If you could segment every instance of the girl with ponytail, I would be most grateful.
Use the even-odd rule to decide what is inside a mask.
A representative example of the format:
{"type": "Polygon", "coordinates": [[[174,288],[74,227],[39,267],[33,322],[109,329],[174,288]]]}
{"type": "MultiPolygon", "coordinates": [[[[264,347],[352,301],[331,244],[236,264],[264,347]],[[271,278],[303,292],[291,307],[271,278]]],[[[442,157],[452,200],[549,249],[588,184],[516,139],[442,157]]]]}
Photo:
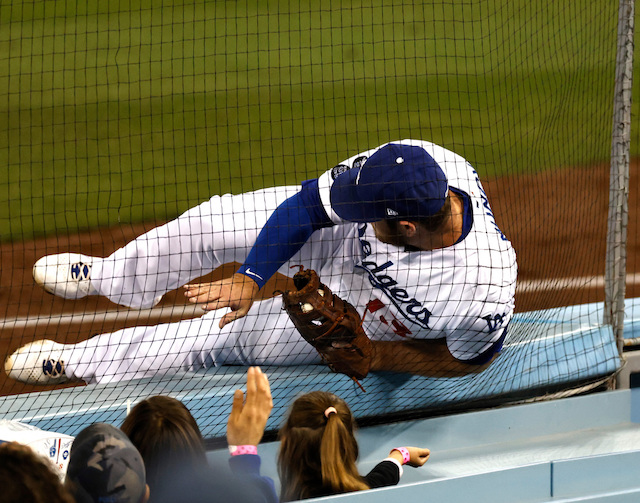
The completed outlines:
{"type": "Polygon", "coordinates": [[[429,450],[415,447],[404,447],[393,449],[387,458],[373,468],[364,478],[357,470],[358,446],[354,435],[355,420],[345,401],[330,392],[316,391],[301,396],[293,402],[287,420],[279,432],[280,448],[278,459],[278,469],[281,485],[281,501],[284,502],[395,485],[400,481],[403,463],[416,467],[424,465],[429,456],[429,450]]]}

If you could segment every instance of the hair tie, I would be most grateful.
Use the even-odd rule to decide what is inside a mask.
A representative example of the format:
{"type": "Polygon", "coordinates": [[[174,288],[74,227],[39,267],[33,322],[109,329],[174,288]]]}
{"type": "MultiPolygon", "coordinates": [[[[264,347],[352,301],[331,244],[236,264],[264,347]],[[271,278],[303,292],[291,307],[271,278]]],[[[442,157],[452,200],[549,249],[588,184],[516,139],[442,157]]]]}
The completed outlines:
{"type": "Polygon", "coordinates": [[[335,407],[329,407],[324,411],[324,415],[328,420],[329,415],[332,413],[338,414],[337,413],[337,409],[336,411],[335,407]]]}

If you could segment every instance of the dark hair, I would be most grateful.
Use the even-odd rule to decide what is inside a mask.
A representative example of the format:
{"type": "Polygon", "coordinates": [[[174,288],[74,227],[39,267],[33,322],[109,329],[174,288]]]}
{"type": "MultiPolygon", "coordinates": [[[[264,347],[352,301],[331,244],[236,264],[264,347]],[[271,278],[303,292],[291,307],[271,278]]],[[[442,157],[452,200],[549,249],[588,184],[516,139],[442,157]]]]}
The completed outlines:
{"type": "Polygon", "coordinates": [[[315,391],[301,396],[292,403],[287,420],[279,431],[280,447],[278,458],[278,471],[281,483],[281,502],[369,489],[357,469],[358,446],[354,435],[355,421],[351,412],[345,401],[330,392],[315,391]],[[326,410],[332,406],[337,411],[325,415],[326,410]]]}
{"type": "Polygon", "coordinates": [[[75,503],[69,492],[64,487],[60,478],[50,463],[27,446],[16,442],[7,442],[0,444],[0,487],[2,487],[2,501],[8,503],[75,503]]]}
{"type": "Polygon", "coordinates": [[[154,499],[154,486],[157,490],[166,481],[167,475],[177,466],[181,467],[190,466],[197,467],[207,463],[203,440],[200,430],[195,420],[185,405],[177,399],[167,396],[153,396],[137,404],[125,419],[121,427],[142,455],[146,468],[147,483],[151,490],[151,498],[154,499]]]}
{"type": "MultiPolygon", "coordinates": [[[[442,208],[435,214],[429,217],[415,218],[408,218],[405,220],[409,220],[421,226],[430,232],[436,232],[443,226],[446,220],[451,214],[452,209],[451,196],[448,195],[442,208]]],[[[392,220],[387,220],[390,229],[396,233],[398,233],[398,220],[392,220]]]]}

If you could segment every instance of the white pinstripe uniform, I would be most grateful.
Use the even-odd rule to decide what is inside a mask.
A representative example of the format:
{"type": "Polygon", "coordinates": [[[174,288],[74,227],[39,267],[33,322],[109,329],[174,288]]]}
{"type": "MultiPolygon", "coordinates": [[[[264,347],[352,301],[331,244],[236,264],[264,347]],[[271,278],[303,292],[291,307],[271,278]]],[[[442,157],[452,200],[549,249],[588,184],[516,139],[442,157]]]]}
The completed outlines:
{"type": "MultiPolygon", "coordinates": [[[[468,362],[493,346],[502,336],[513,314],[517,268],[514,250],[497,225],[477,173],[463,157],[427,141],[404,140],[400,143],[423,147],[445,172],[451,189],[467,195],[472,224],[464,239],[449,247],[430,251],[408,250],[378,241],[370,224],[343,221],[331,207],[329,191],[337,172],[360,164],[380,147],[355,155],[319,177],[318,184],[323,207],[335,225],[317,230],[295,255],[278,270],[291,276],[290,266],[300,264],[317,271],[322,281],[335,293],[353,304],[364,319],[364,330],[372,340],[445,339],[453,357],[468,362]]],[[[220,329],[217,324],[228,309],[209,312],[199,318],[161,325],[129,328],[97,336],[72,346],[64,352],[67,375],[91,382],[105,382],[150,376],[178,369],[191,369],[227,364],[287,365],[320,362],[315,350],[300,337],[277,298],[256,302],[246,316],[220,329]]],[[[117,303],[140,308],[151,307],[154,299],[230,261],[243,262],[267,219],[281,202],[298,191],[300,187],[275,187],[238,195],[215,196],[170,222],[143,235],[106,258],[94,261],[91,277],[93,289],[117,303]]]]}

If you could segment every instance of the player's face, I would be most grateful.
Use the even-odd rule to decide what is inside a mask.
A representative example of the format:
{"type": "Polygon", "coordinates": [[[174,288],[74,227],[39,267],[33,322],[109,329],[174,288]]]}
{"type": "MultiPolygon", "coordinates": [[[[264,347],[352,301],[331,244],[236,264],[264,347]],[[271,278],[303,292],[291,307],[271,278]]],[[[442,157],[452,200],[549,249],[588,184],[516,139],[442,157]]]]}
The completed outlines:
{"type": "Polygon", "coordinates": [[[406,245],[406,240],[404,235],[400,231],[400,226],[391,226],[387,220],[380,220],[382,221],[374,222],[371,224],[374,230],[377,239],[384,243],[390,244],[398,247],[406,245]]]}

